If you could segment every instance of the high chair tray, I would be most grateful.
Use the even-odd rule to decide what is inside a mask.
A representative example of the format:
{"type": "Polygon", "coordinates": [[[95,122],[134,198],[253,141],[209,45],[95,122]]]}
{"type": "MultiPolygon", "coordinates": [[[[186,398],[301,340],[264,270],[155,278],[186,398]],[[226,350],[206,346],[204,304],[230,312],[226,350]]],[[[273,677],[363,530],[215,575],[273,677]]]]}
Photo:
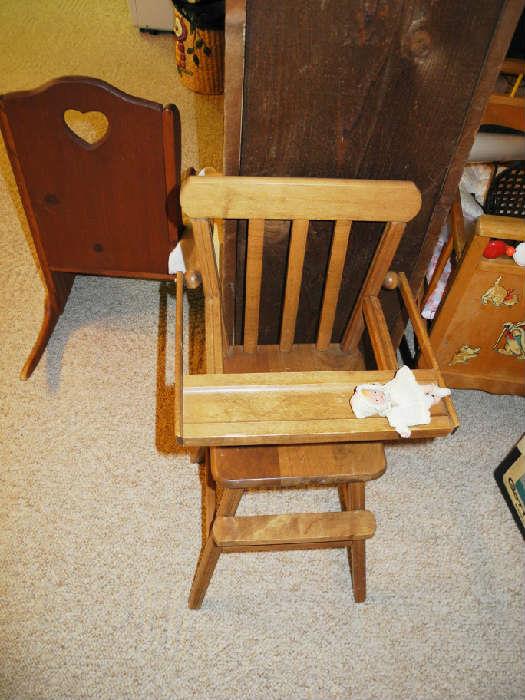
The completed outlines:
{"type": "MultiPolygon", "coordinates": [[[[178,438],[184,444],[190,446],[226,446],[364,441],[386,441],[402,439],[385,418],[375,416],[363,419],[356,418],[349,403],[357,384],[376,382],[384,383],[394,378],[395,370],[375,371],[337,371],[188,375],[184,376],[181,412],[177,428],[178,438]]],[[[449,434],[457,427],[457,418],[448,397],[431,408],[431,423],[413,427],[411,438],[432,438],[449,434]]],[[[438,370],[420,369],[414,372],[418,382],[424,384],[438,383],[440,378],[438,370]]]]}

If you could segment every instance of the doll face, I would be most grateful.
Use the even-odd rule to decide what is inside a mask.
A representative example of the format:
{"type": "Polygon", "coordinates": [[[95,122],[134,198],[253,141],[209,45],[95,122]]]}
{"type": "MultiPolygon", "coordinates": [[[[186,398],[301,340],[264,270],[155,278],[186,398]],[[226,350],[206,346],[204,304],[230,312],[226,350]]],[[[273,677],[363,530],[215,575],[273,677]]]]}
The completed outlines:
{"type": "Polygon", "coordinates": [[[377,389],[363,389],[361,393],[364,398],[370,403],[376,406],[383,406],[385,402],[385,394],[383,390],[377,389]]]}

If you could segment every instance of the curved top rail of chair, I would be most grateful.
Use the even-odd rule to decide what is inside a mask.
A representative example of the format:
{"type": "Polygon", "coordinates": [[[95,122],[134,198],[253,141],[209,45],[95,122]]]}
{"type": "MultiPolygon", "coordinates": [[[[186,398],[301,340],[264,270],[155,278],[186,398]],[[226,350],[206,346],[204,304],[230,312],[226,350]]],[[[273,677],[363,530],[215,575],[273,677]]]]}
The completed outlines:
{"type": "Polygon", "coordinates": [[[409,222],[418,212],[421,205],[421,195],[414,182],[390,180],[362,180],[276,177],[192,176],[183,184],[181,191],[181,203],[183,211],[192,218],[255,219],[288,219],[378,221],[409,222]],[[324,190],[322,199],[312,197],[313,191],[320,189],[324,190]]]}
{"type": "MultiPolygon", "coordinates": [[[[103,93],[107,93],[131,103],[160,110],[162,109],[162,105],[154,101],[135,96],[125,92],[105,81],[94,77],[78,75],[71,76],[62,76],[51,80],[34,89],[16,91],[8,93],[0,94],[0,102],[11,102],[36,96],[49,91],[73,90],[81,92],[84,88],[89,87],[93,88],[103,93]]],[[[96,109],[96,106],[92,106],[91,109],[96,109]]]]}

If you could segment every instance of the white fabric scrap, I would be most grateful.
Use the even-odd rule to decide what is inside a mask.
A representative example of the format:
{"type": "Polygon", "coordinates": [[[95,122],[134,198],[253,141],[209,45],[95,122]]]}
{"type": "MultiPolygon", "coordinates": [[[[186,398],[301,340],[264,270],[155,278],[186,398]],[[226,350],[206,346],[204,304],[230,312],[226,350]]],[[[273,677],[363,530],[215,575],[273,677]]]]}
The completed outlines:
{"type": "Polygon", "coordinates": [[[169,256],[168,263],[168,274],[175,274],[179,272],[185,273],[186,269],[182,249],[180,241],[176,246],[171,252],[169,256]]]}
{"type": "MultiPolygon", "coordinates": [[[[470,164],[465,167],[459,187],[460,191],[464,222],[466,240],[470,239],[477,220],[483,213],[482,203],[484,203],[491,179],[493,170],[492,166],[488,164],[470,164]]],[[[445,291],[451,270],[451,264],[449,259],[433,293],[428,300],[422,312],[422,317],[431,320],[435,317],[445,291]]],[[[447,221],[441,231],[427,271],[427,281],[430,282],[441,251],[450,235],[447,221]]]]}
{"type": "Polygon", "coordinates": [[[518,244],[512,257],[517,264],[522,267],[525,267],[525,241],[518,244]]]}
{"type": "Polygon", "coordinates": [[[403,366],[397,372],[394,378],[385,384],[375,383],[358,385],[350,401],[353,412],[357,418],[365,418],[376,415],[386,417],[390,425],[398,432],[401,437],[410,437],[411,433],[410,426],[430,424],[431,419],[430,408],[444,397],[450,395],[450,389],[439,387],[435,384],[429,385],[419,385],[413,372],[407,366],[403,366]]]}

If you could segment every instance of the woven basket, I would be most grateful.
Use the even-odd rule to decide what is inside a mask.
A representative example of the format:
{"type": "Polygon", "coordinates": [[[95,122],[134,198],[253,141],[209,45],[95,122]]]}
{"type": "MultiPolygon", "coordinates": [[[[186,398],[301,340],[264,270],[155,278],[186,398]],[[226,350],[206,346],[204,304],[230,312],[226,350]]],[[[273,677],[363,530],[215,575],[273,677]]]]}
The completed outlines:
{"type": "Polygon", "coordinates": [[[175,8],[174,13],[174,29],[177,70],[182,84],[195,92],[206,94],[222,94],[224,90],[224,48],[225,42],[223,30],[201,29],[195,26],[191,26],[189,21],[175,8]]]}

